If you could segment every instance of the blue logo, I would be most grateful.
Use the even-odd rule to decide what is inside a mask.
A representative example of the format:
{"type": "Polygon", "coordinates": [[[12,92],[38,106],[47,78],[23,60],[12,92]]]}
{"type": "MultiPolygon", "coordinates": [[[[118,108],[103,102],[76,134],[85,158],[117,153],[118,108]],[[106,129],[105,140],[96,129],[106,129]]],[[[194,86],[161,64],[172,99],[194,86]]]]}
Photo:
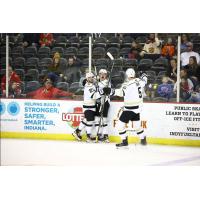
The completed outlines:
{"type": "Polygon", "coordinates": [[[18,103],[16,102],[12,102],[8,104],[7,109],[8,113],[13,116],[15,116],[19,113],[20,109],[20,107],[18,103]]]}
{"type": "Polygon", "coordinates": [[[4,113],[6,109],[6,107],[4,103],[2,102],[0,102],[0,113],[1,115],[4,114],[4,113]]]}

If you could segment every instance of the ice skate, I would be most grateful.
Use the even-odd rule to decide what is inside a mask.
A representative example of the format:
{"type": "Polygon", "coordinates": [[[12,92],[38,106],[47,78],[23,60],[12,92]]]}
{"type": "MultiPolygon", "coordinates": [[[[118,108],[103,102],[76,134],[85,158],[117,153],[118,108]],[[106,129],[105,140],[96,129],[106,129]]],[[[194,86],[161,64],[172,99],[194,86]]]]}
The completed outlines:
{"type": "Polygon", "coordinates": [[[145,135],[144,139],[141,139],[140,144],[145,146],[146,145],[147,145],[146,137],[145,135]]]}
{"type": "Polygon", "coordinates": [[[109,135],[104,135],[102,141],[105,143],[109,143],[110,142],[108,136],[109,135]]]}
{"type": "Polygon", "coordinates": [[[80,134],[81,131],[78,129],[77,129],[71,134],[79,141],[83,140],[82,139],[82,136],[80,134]]]}
{"type": "Polygon", "coordinates": [[[87,134],[87,137],[86,142],[89,143],[94,143],[95,141],[95,137],[92,137],[91,134],[87,134]]]}
{"type": "Polygon", "coordinates": [[[123,147],[128,148],[128,142],[127,138],[123,140],[122,141],[122,142],[118,144],[116,144],[116,147],[119,148],[125,148],[123,147]]]}

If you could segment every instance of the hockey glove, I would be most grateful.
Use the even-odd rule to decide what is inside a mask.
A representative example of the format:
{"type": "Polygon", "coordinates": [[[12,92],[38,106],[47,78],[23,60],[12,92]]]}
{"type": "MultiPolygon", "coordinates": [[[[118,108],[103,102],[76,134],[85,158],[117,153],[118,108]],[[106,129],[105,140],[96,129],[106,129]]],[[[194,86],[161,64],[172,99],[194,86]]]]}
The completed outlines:
{"type": "Polygon", "coordinates": [[[104,86],[103,91],[105,95],[109,95],[111,92],[111,88],[107,87],[105,87],[104,86]]]}

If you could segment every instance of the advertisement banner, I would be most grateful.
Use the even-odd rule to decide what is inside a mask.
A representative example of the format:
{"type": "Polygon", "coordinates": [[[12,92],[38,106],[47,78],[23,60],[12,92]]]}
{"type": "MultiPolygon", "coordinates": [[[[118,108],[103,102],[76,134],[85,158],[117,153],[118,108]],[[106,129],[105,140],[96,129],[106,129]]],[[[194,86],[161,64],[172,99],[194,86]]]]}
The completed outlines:
{"type": "MultiPolygon", "coordinates": [[[[1,99],[0,106],[1,122],[1,132],[14,132],[44,134],[44,133],[51,134],[71,134],[79,125],[83,117],[82,101],[54,100],[47,100],[13,99],[1,99]]],[[[194,104],[152,103],[144,103],[141,115],[141,125],[144,129],[147,136],[155,138],[169,138],[192,140],[200,140],[200,104],[194,104]]],[[[114,136],[118,135],[117,128],[117,122],[123,108],[123,102],[111,102],[111,105],[108,118],[109,120],[109,133],[114,136]]],[[[134,123],[130,122],[126,126],[129,134],[134,136],[135,134],[133,130],[134,123]]]]}

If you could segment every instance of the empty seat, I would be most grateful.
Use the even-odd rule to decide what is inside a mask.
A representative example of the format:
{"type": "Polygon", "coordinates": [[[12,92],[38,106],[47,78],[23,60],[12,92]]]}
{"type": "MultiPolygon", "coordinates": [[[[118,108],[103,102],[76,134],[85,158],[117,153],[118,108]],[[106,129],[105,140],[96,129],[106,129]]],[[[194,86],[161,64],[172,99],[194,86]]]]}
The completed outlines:
{"type": "Polygon", "coordinates": [[[114,47],[120,48],[120,41],[119,37],[113,37],[109,38],[109,39],[107,43],[107,47],[109,47],[107,48],[114,47]]]}
{"type": "Polygon", "coordinates": [[[72,37],[70,37],[69,40],[69,45],[72,47],[79,47],[79,42],[80,42],[78,37],[74,36],[72,37]]]}
{"type": "Polygon", "coordinates": [[[67,58],[71,56],[76,56],[78,53],[78,49],[75,47],[69,47],[65,49],[64,53],[64,57],[67,58]]]}
{"type": "Polygon", "coordinates": [[[25,93],[31,92],[36,90],[41,87],[40,83],[37,81],[28,81],[25,85],[25,93]]]}
{"type": "Polygon", "coordinates": [[[115,59],[117,59],[119,54],[119,48],[115,47],[111,47],[107,49],[107,52],[110,52],[115,59]]]}
{"type": "Polygon", "coordinates": [[[107,42],[106,38],[102,37],[99,37],[95,38],[95,39],[93,43],[93,48],[97,47],[101,47],[106,48],[107,44],[107,42]]]}
{"type": "Polygon", "coordinates": [[[122,56],[124,58],[128,58],[128,54],[129,54],[131,48],[127,47],[125,47],[121,49],[120,52],[120,56],[122,56]]]}
{"type": "Polygon", "coordinates": [[[62,90],[67,91],[68,91],[69,87],[69,83],[65,82],[58,82],[56,85],[56,87],[62,90]]]}
{"type": "Polygon", "coordinates": [[[52,65],[53,61],[51,58],[43,58],[39,63],[39,67],[41,70],[49,68],[47,67],[51,65],[52,65]]]}
{"type": "MultiPolygon", "coordinates": [[[[1,60],[1,67],[4,67],[5,69],[6,65],[6,57],[2,57],[1,60]]],[[[13,58],[9,57],[9,65],[10,65],[14,64],[12,63],[12,59],[13,58]]]]}
{"type": "Polygon", "coordinates": [[[158,74],[158,76],[166,76],[167,71],[160,71],[158,74]]]}
{"type": "Polygon", "coordinates": [[[38,81],[39,79],[39,71],[36,69],[29,69],[25,75],[25,77],[24,81],[38,81]]]}
{"type": "MultiPolygon", "coordinates": [[[[5,57],[6,55],[6,46],[1,46],[0,51],[0,53],[1,57],[5,57]]],[[[11,52],[11,48],[9,46],[9,56],[11,52]]]]}
{"type": "Polygon", "coordinates": [[[154,66],[162,66],[167,67],[168,65],[168,59],[164,58],[159,58],[154,61],[154,66]]]}
{"type": "Polygon", "coordinates": [[[13,58],[20,57],[22,57],[24,52],[24,48],[21,46],[16,46],[18,47],[14,47],[12,50],[12,54],[11,52],[13,58]]]}
{"type": "Polygon", "coordinates": [[[106,66],[107,69],[108,65],[108,60],[104,58],[100,58],[102,59],[96,59],[94,63],[96,67],[97,66],[106,66]]]}
{"type": "Polygon", "coordinates": [[[19,57],[15,58],[15,59],[13,63],[13,67],[14,66],[16,70],[16,68],[23,69],[24,69],[25,63],[25,58],[23,57],[19,57]]]}
{"type": "Polygon", "coordinates": [[[25,67],[28,68],[36,68],[37,70],[39,63],[39,58],[35,57],[30,57],[32,58],[28,58],[25,63],[25,67]]]}
{"type": "Polygon", "coordinates": [[[40,47],[38,51],[38,56],[40,59],[49,57],[50,56],[50,52],[51,52],[50,48],[45,46],[46,47],[40,47]]]}
{"type": "Polygon", "coordinates": [[[145,44],[147,39],[145,36],[140,36],[136,38],[136,42],[141,44],[145,44]]]}
{"type": "Polygon", "coordinates": [[[150,69],[153,64],[153,61],[150,59],[141,59],[139,65],[138,66],[138,70],[141,71],[146,71],[150,69]]]}
{"type": "Polygon", "coordinates": [[[24,49],[24,54],[23,55],[25,58],[36,57],[37,53],[37,51],[36,47],[32,46],[30,46],[24,49]]]}
{"type": "Polygon", "coordinates": [[[67,40],[65,36],[59,36],[55,39],[55,43],[54,46],[57,47],[61,47],[65,48],[67,44],[67,40]]]}
{"type": "Polygon", "coordinates": [[[156,76],[156,72],[151,70],[147,70],[149,71],[146,71],[146,73],[149,79],[151,76],[151,78],[155,78],[156,76]]]}
{"type": "MultiPolygon", "coordinates": [[[[79,45],[80,48],[85,47],[89,47],[89,36],[85,36],[87,37],[83,37],[79,44],[80,46],[79,45]]],[[[93,40],[92,38],[92,42],[93,44],[93,40]]]]}
{"type": "Polygon", "coordinates": [[[88,58],[89,56],[89,48],[87,47],[83,47],[79,49],[78,54],[77,56],[81,59],[88,58]]]}
{"type": "Polygon", "coordinates": [[[129,47],[130,49],[132,42],[135,40],[130,36],[126,36],[122,39],[122,43],[121,47],[124,48],[129,47]]]}
{"type": "Polygon", "coordinates": [[[83,87],[80,82],[74,82],[70,85],[69,90],[70,92],[74,93],[81,88],[83,88],[83,87]]]}
{"type": "Polygon", "coordinates": [[[102,47],[97,47],[93,49],[92,53],[92,57],[95,59],[100,58],[104,58],[105,57],[105,53],[106,53],[104,48],[102,47]]]}
{"type": "Polygon", "coordinates": [[[125,59],[124,62],[124,66],[128,67],[132,67],[137,66],[138,62],[137,59],[125,59]]]}

